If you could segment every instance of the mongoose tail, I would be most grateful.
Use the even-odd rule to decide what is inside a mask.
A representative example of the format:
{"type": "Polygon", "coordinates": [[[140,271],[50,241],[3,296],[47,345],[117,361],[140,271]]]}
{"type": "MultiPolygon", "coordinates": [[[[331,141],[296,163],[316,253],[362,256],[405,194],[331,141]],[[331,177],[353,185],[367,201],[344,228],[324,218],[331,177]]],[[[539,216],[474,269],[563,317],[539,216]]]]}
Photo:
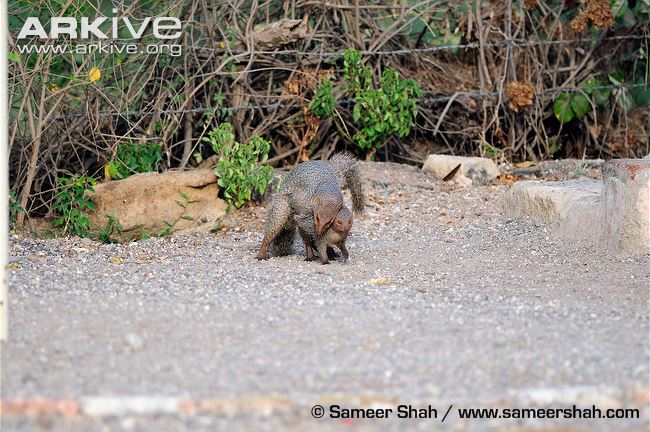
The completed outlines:
{"type": "Polygon", "coordinates": [[[333,155],[328,162],[331,165],[337,176],[337,179],[340,185],[350,190],[353,204],[352,209],[355,214],[359,215],[363,213],[365,206],[365,198],[358,162],[350,153],[341,152],[333,155]]]}

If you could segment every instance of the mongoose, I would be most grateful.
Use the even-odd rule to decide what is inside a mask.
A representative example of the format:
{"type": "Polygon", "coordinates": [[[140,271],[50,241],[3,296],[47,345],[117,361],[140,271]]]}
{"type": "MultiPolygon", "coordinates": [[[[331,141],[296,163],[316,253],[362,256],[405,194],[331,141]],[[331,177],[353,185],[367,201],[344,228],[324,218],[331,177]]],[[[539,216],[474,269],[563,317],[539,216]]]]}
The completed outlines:
{"type": "Polygon", "coordinates": [[[334,259],[336,256],[331,246],[336,246],[340,249],[345,261],[350,257],[345,244],[348,234],[352,226],[353,216],[351,211],[347,207],[343,206],[337,215],[333,223],[321,237],[315,237],[313,217],[309,216],[304,217],[296,216],[296,222],[302,239],[305,245],[306,251],[306,261],[310,261],[314,260],[314,248],[318,251],[322,264],[328,264],[330,259],[334,259]]]}
{"type": "MultiPolygon", "coordinates": [[[[363,213],[365,202],[361,180],[356,160],[348,154],[338,152],[328,162],[318,161],[309,161],[302,163],[288,175],[273,200],[267,219],[264,237],[257,256],[258,259],[267,259],[269,248],[273,242],[273,253],[279,255],[291,254],[291,245],[295,236],[296,220],[302,220],[313,216],[313,238],[319,239],[334,222],[338,213],[344,206],[339,182],[351,190],[354,213],[363,213]]],[[[307,234],[312,235],[311,229],[307,234]]]]}

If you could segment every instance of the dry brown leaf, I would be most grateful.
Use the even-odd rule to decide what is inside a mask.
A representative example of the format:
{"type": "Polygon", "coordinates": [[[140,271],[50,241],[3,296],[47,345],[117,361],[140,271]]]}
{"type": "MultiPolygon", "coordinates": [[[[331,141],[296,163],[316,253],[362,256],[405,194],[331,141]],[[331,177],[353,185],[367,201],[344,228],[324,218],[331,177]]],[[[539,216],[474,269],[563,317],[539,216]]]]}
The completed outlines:
{"type": "Polygon", "coordinates": [[[504,173],[506,174],[500,174],[497,178],[501,183],[502,184],[506,185],[510,185],[519,180],[519,178],[510,174],[504,173]]]}
{"type": "Polygon", "coordinates": [[[509,107],[513,112],[518,112],[522,109],[532,105],[533,103],[534,91],[531,84],[516,81],[512,81],[507,86],[507,92],[509,100],[509,107]]]}
{"type": "Polygon", "coordinates": [[[450,171],[443,179],[443,181],[448,181],[454,178],[455,176],[458,172],[461,166],[461,164],[458,164],[455,168],[450,171]]]}

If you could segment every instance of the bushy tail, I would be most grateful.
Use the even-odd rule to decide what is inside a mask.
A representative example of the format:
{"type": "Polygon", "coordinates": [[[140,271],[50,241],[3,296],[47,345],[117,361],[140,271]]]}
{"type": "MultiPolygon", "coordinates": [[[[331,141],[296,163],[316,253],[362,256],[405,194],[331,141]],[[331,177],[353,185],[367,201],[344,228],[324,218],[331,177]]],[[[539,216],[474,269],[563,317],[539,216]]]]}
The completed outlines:
{"type": "Polygon", "coordinates": [[[271,245],[271,254],[274,256],[284,256],[292,254],[292,248],[295,236],[295,225],[290,227],[285,227],[276,237],[273,241],[271,245]]]}
{"type": "Polygon", "coordinates": [[[341,152],[333,155],[328,162],[332,167],[336,173],[339,184],[342,188],[345,187],[349,189],[352,195],[353,211],[357,214],[362,214],[365,206],[365,197],[363,191],[363,186],[359,168],[357,161],[351,154],[341,152]]]}

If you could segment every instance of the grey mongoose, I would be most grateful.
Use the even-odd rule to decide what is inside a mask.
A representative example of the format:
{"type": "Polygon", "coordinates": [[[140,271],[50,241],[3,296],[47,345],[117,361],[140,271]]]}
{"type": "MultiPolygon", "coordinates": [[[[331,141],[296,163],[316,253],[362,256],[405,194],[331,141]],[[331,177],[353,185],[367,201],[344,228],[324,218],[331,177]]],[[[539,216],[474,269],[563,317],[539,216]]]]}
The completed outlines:
{"type": "Polygon", "coordinates": [[[340,249],[345,261],[348,261],[349,255],[345,243],[353,222],[353,217],[352,213],[347,207],[343,206],[339,211],[333,223],[321,237],[317,238],[314,231],[314,220],[313,216],[295,216],[296,223],[300,234],[306,249],[306,261],[310,261],[314,260],[313,250],[316,249],[319,253],[322,263],[327,264],[329,260],[337,257],[331,246],[336,246],[340,249]]]}
{"type": "Polygon", "coordinates": [[[332,244],[343,244],[342,253],[347,256],[344,243],[352,221],[349,211],[344,204],[339,182],[351,191],[354,213],[362,214],[365,204],[362,183],[356,159],[346,153],[337,153],[328,161],[309,161],[302,163],[288,175],[274,198],[267,217],[264,237],[257,256],[258,259],[267,259],[270,245],[275,255],[290,255],[297,224],[306,247],[309,259],[314,257],[310,253],[315,246],[324,264],[328,264],[327,247],[332,244]],[[340,229],[339,234],[327,230],[335,230],[340,229]],[[334,223],[338,216],[341,224],[334,223]]]}

